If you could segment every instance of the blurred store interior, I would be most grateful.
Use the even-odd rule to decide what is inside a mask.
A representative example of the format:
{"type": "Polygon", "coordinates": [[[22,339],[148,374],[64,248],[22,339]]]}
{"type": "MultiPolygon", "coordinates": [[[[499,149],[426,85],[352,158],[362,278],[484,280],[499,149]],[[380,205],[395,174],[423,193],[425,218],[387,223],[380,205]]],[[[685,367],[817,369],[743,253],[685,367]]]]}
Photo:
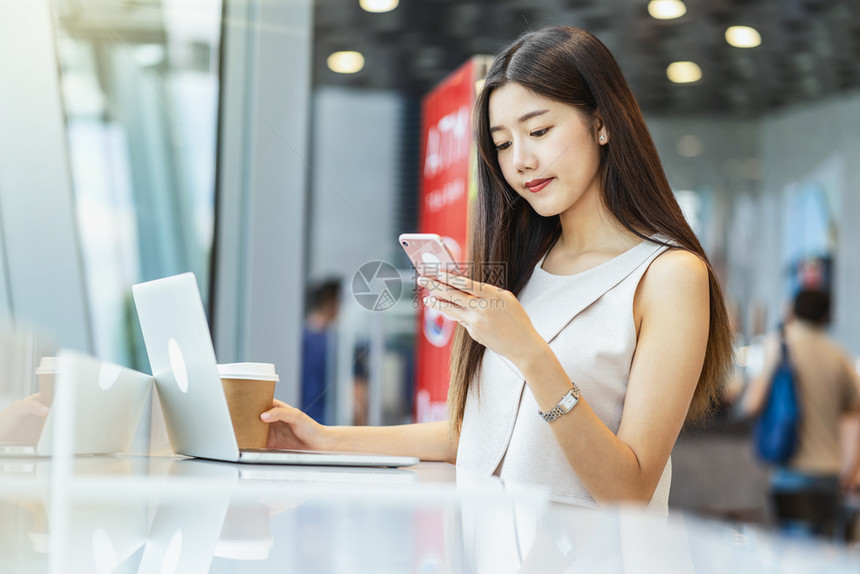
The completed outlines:
{"type": "MultiPolygon", "coordinates": [[[[321,396],[329,423],[392,424],[443,417],[437,403],[419,404],[415,346],[424,329],[415,301],[413,269],[396,241],[400,233],[418,231],[421,209],[432,208],[420,186],[428,152],[422,102],[433,89],[474,57],[491,55],[523,31],[556,24],[583,26],[613,51],[642,109],[679,202],[720,275],[736,324],[737,368],[722,411],[706,425],[684,430],[673,454],[672,507],[722,519],[768,524],[767,468],[755,461],[750,444],[750,422],[735,414],[732,402],[761,365],[761,338],[779,323],[798,285],[820,286],[834,297],[830,333],[852,356],[860,356],[860,306],[852,300],[860,280],[860,225],[860,206],[860,3],[856,0],[685,0],[683,14],[667,19],[645,0],[401,0],[266,0],[7,0],[0,3],[0,225],[0,311],[7,348],[0,408],[32,391],[36,364],[15,360],[15,334],[38,332],[40,345],[71,349],[150,373],[131,294],[132,284],[187,271],[195,272],[204,298],[218,362],[272,361],[280,376],[276,397],[301,405],[302,334],[312,289],[327,279],[340,283],[339,309],[329,334],[332,350],[321,396]],[[393,294],[374,261],[394,267],[401,291],[393,294]],[[358,295],[383,291],[392,301],[375,309],[358,295]],[[693,63],[692,76],[669,79],[675,62],[693,63]],[[732,42],[725,32],[735,25],[754,29],[732,42]]],[[[857,417],[843,421],[845,460],[860,432],[857,417]]]]}

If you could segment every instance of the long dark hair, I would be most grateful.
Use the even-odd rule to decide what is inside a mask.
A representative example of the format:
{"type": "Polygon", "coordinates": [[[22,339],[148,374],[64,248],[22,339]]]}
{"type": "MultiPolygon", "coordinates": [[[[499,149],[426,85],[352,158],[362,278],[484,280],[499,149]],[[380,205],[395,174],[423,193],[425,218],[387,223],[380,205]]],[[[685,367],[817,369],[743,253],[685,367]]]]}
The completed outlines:
{"type": "MultiPolygon", "coordinates": [[[[474,124],[478,150],[478,195],[471,224],[470,255],[475,280],[493,283],[518,295],[529,279],[536,264],[562,233],[559,216],[542,217],[505,182],[489,130],[488,104],[493,91],[512,81],[543,97],[574,106],[595,128],[598,118],[602,120],[611,142],[600,147],[600,173],[603,203],[622,226],[643,239],[663,244],[650,238],[657,233],[698,256],[708,267],[710,290],[710,322],[708,343],[703,367],[686,420],[699,420],[712,411],[732,362],[732,341],[728,317],[719,281],[700,244],[683,215],[671,189],[636,100],[609,50],[595,36],[578,28],[558,26],[524,34],[496,55],[475,105],[474,124]],[[506,277],[490,278],[491,262],[506,262],[506,277]]],[[[485,347],[477,343],[458,325],[452,350],[449,410],[455,430],[461,427],[469,386],[478,375],[485,347]]]]}

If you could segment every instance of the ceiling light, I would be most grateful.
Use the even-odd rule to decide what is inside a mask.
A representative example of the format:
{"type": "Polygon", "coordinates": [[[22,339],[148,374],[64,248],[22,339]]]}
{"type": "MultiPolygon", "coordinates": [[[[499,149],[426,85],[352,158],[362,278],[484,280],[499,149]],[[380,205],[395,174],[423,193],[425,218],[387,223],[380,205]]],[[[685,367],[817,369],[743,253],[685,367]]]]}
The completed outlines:
{"type": "Polygon", "coordinates": [[[696,63],[689,61],[674,62],[667,67],[667,75],[670,80],[675,83],[692,83],[698,81],[702,76],[702,72],[700,68],[696,63]]]}
{"type": "Polygon", "coordinates": [[[742,48],[750,48],[759,46],[761,43],[761,37],[758,31],[754,28],[746,26],[731,26],[726,30],[725,35],[726,40],[731,46],[742,48]]]}
{"type": "Polygon", "coordinates": [[[683,1],[679,0],[651,0],[648,5],[648,11],[651,16],[656,19],[666,20],[678,18],[682,16],[686,13],[686,7],[683,1]]]}
{"type": "Polygon", "coordinates": [[[364,57],[360,52],[354,51],[341,51],[335,52],[328,56],[327,61],[328,68],[337,73],[348,74],[356,73],[361,70],[364,66],[365,61],[364,57]]]}
{"type": "Polygon", "coordinates": [[[399,0],[360,0],[359,3],[362,9],[369,12],[376,13],[381,13],[390,11],[396,8],[399,4],[399,0]]]}

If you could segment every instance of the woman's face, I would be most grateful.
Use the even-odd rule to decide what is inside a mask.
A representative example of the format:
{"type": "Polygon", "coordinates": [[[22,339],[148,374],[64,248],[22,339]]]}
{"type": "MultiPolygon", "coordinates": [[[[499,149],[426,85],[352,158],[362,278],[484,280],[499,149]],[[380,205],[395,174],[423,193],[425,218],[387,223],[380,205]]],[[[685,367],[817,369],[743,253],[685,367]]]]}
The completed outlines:
{"type": "Polygon", "coordinates": [[[537,213],[545,217],[560,214],[577,204],[583,197],[600,198],[598,171],[600,160],[600,146],[608,141],[609,136],[601,126],[590,127],[578,110],[572,106],[538,96],[516,83],[508,83],[492,92],[489,101],[489,125],[499,164],[507,183],[521,196],[526,199],[537,213]]]}

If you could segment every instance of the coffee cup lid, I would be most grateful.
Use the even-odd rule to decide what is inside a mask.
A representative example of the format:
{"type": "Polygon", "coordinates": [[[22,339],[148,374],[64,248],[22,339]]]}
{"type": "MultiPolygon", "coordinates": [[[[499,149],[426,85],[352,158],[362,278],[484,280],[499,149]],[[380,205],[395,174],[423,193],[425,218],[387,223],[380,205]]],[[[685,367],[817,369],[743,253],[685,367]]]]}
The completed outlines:
{"type": "Polygon", "coordinates": [[[279,377],[276,373],[274,364],[268,363],[244,362],[240,363],[218,364],[218,371],[221,378],[228,379],[241,379],[271,381],[279,381],[279,377]]]}
{"type": "Polygon", "coordinates": [[[44,374],[53,374],[57,373],[59,366],[59,357],[45,356],[40,359],[40,363],[35,372],[37,375],[44,374]]]}

